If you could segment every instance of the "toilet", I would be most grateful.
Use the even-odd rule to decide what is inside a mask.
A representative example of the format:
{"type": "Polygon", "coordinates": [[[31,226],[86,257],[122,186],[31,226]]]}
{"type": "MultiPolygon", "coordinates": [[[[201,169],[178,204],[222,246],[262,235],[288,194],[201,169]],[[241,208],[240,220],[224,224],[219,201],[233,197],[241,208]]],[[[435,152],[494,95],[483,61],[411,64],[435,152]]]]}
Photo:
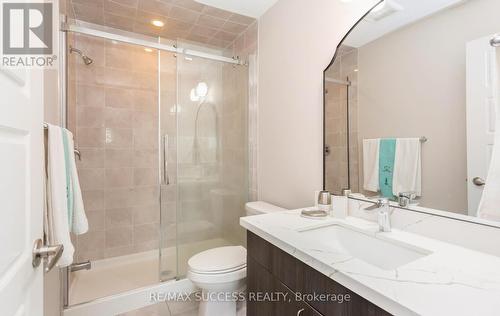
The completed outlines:
{"type": "MultiPolygon", "coordinates": [[[[210,249],[199,253],[191,257],[188,261],[188,271],[187,276],[196,286],[202,290],[203,298],[200,303],[198,316],[236,316],[236,300],[223,300],[226,296],[231,298],[230,293],[245,289],[246,271],[246,249],[241,246],[227,246],[210,249]]],[[[245,206],[247,216],[263,214],[275,212],[286,211],[286,209],[261,201],[255,202],[248,202],[245,206]]]]}

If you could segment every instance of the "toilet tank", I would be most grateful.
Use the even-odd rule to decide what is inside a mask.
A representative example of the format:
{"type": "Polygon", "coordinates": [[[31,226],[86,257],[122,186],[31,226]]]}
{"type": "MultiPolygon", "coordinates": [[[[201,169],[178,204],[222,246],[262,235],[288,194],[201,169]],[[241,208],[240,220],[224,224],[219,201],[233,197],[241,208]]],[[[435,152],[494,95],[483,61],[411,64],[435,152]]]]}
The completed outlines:
{"type": "Polygon", "coordinates": [[[253,202],[249,202],[245,204],[246,214],[248,216],[277,212],[285,211],[288,210],[269,203],[261,201],[257,201],[253,202]]]}

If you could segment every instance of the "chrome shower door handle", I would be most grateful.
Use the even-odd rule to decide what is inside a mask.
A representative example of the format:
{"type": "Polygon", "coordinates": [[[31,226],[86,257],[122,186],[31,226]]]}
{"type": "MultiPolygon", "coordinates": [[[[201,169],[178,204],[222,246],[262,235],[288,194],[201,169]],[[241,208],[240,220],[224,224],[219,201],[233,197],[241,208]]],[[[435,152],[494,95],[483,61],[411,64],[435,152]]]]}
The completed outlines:
{"type": "Polygon", "coordinates": [[[170,183],[168,171],[168,161],[169,135],[167,134],[166,133],[163,137],[163,178],[164,184],[169,185],[170,183]]]}

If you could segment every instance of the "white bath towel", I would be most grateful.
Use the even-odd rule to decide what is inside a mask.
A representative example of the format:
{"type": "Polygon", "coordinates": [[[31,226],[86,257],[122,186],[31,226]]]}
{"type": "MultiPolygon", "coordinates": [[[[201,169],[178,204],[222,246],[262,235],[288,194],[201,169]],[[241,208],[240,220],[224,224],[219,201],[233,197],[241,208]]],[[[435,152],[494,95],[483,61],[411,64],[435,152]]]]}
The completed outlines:
{"type": "Polygon", "coordinates": [[[49,240],[53,244],[61,244],[65,247],[63,253],[58,263],[58,267],[64,267],[70,265],[73,260],[74,248],[71,241],[70,234],[70,227],[68,214],[67,195],[66,170],[63,141],[62,136],[62,130],[60,127],[48,124],[48,131],[47,166],[47,211],[46,218],[48,225],[46,227],[52,231],[46,233],[54,240],[49,240]]]}
{"type": "Polygon", "coordinates": [[[70,231],[78,235],[83,234],[87,232],[89,227],[88,222],[84,208],[83,199],[76,166],[76,163],[74,149],[75,147],[74,142],[73,135],[68,129],[63,129],[63,132],[65,132],[68,140],[69,156],[70,167],[71,188],[73,197],[72,210],[69,210],[72,220],[70,231]]]}
{"type": "MultiPolygon", "coordinates": [[[[494,144],[489,169],[481,199],[478,209],[477,216],[489,220],[500,221],[500,129],[497,129],[494,139],[494,144]]],[[[500,117],[497,121],[497,127],[500,122],[500,117]]]]}
{"type": "Polygon", "coordinates": [[[393,178],[393,193],[396,197],[402,192],[415,192],[417,196],[421,196],[421,143],[419,138],[396,138],[396,143],[393,178]]]}
{"type": "Polygon", "coordinates": [[[379,191],[379,159],[380,139],[364,139],[363,142],[363,188],[368,191],[376,192],[379,191]]]}

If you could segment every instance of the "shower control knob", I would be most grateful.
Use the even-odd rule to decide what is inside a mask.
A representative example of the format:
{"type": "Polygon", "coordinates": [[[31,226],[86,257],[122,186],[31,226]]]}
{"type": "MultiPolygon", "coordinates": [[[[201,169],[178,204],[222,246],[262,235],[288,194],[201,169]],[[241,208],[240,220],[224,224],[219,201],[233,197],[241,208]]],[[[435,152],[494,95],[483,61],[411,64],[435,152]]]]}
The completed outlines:
{"type": "Polygon", "coordinates": [[[479,186],[484,186],[486,184],[485,180],[480,177],[474,177],[472,181],[474,185],[479,186]]]}

